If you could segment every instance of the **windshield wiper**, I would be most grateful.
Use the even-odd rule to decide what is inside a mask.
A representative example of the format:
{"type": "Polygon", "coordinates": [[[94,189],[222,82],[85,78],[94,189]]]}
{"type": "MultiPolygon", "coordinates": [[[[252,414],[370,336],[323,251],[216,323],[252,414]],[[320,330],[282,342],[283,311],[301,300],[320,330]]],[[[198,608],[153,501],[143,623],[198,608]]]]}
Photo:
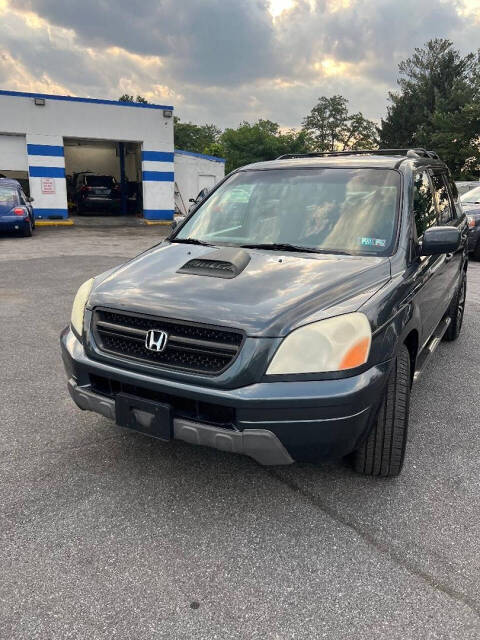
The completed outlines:
{"type": "Polygon", "coordinates": [[[317,253],[324,254],[352,255],[346,251],[336,250],[320,249],[318,248],[301,246],[288,243],[265,243],[263,244],[245,244],[240,246],[243,248],[260,249],[284,251],[297,252],[317,253]]]}
{"type": "Polygon", "coordinates": [[[197,245],[208,246],[215,246],[211,244],[201,240],[194,238],[175,238],[169,241],[175,243],[193,244],[197,245]]]}

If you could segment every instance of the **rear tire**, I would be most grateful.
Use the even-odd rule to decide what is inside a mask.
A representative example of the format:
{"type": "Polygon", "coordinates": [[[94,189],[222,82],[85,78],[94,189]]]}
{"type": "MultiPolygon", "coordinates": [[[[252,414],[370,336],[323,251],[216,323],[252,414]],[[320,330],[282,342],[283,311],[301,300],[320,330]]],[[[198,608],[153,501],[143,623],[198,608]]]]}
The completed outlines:
{"type": "Polygon", "coordinates": [[[459,337],[463,322],[466,294],[466,276],[465,274],[460,285],[460,286],[451,303],[448,314],[451,320],[443,339],[446,341],[454,341],[459,337]]]}
{"type": "Polygon", "coordinates": [[[23,236],[26,237],[31,237],[32,235],[32,224],[30,220],[29,220],[23,231],[23,236]]]}
{"type": "Polygon", "coordinates": [[[405,455],[408,429],[411,378],[410,373],[411,362],[409,351],[403,344],[394,363],[388,379],[386,391],[372,430],[360,448],[353,455],[353,467],[358,473],[369,476],[386,477],[394,477],[399,475],[402,469],[405,455]]]}

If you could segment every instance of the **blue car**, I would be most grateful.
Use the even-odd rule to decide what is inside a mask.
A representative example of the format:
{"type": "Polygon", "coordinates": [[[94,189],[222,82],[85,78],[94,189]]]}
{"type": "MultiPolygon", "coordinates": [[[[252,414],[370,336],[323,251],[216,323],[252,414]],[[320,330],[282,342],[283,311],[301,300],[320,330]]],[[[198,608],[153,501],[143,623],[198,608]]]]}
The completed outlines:
{"type": "Polygon", "coordinates": [[[33,210],[31,203],[34,200],[25,195],[19,182],[12,179],[0,178],[0,232],[18,232],[26,237],[30,237],[35,227],[35,222],[33,210]]]}

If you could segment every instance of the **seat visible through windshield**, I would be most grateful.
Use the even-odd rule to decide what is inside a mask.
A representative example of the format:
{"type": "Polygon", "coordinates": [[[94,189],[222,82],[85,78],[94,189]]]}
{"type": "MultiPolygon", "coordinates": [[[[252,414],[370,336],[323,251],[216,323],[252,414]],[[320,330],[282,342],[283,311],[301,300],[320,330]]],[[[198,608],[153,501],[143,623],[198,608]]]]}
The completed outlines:
{"type": "Polygon", "coordinates": [[[326,251],[338,251],[384,255],[389,253],[394,243],[400,183],[400,176],[396,171],[385,169],[328,169],[247,170],[235,174],[213,193],[179,232],[178,238],[193,238],[214,244],[290,244],[326,251]]]}

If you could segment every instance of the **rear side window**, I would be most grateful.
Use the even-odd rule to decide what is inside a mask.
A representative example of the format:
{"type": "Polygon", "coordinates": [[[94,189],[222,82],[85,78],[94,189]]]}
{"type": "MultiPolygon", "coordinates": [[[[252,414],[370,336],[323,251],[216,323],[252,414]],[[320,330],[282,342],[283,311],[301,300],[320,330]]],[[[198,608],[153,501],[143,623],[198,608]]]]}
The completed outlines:
{"type": "Polygon", "coordinates": [[[4,188],[0,187],[0,210],[6,211],[20,204],[19,196],[16,189],[8,188],[4,188]]]}
{"type": "Polygon", "coordinates": [[[432,180],[435,191],[438,213],[438,225],[444,225],[450,223],[455,217],[453,213],[452,205],[447,186],[447,182],[445,174],[436,173],[432,175],[432,180]]]}
{"type": "Polygon", "coordinates": [[[414,209],[415,221],[417,233],[417,237],[421,237],[427,228],[436,225],[436,213],[433,193],[429,177],[426,171],[421,171],[416,174],[414,180],[414,209]]]}

